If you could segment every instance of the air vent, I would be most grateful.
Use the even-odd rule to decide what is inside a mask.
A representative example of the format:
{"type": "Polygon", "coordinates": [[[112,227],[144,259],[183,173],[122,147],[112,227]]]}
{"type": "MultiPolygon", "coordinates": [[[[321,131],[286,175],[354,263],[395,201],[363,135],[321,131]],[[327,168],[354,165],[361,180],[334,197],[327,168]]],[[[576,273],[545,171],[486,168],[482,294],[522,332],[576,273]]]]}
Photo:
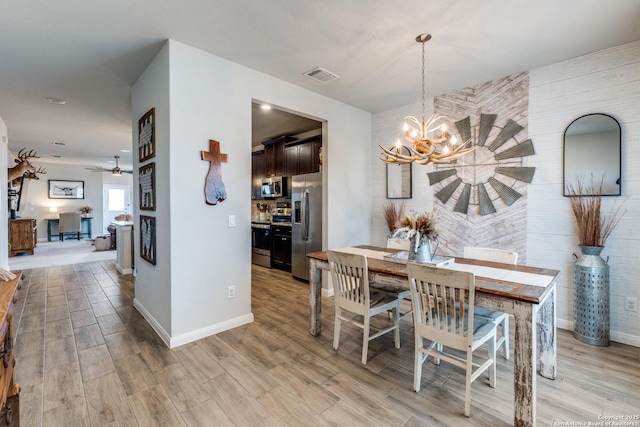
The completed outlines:
{"type": "Polygon", "coordinates": [[[52,141],[51,144],[57,146],[66,146],[66,143],[62,142],[52,141]]]}
{"type": "Polygon", "coordinates": [[[62,156],[60,155],[51,155],[52,158],[62,158],[62,156]]]}
{"type": "Polygon", "coordinates": [[[321,67],[317,67],[304,73],[307,76],[322,83],[326,83],[341,77],[321,67]]]}

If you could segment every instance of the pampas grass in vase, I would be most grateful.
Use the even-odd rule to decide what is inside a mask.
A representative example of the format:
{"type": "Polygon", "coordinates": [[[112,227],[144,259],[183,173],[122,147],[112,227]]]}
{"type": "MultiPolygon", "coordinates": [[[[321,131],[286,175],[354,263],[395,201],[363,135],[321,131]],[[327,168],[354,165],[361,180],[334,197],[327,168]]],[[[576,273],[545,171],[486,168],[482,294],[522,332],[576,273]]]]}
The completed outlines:
{"type": "Polygon", "coordinates": [[[583,183],[582,179],[578,179],[576,185],[569,185],[567,188],[575,221],[579,244],[581,246],[604,247],[606,241],[615,228],[618,224],[622,216],[621,206],[613,209],[608,217],[602,216],[601,212],[602,192],[603,180],[601,180],[599,187],[595,187],[592,176],[591,188],[586,188],[583,183]]]}
{"type": "Polygon", "coordinates": [[[389,232],[388,235],[392,236],[398,228],[400,219],[404,216],[405,202],[398,203],[390,201],[383,205],[383,215],[389,232]]]}

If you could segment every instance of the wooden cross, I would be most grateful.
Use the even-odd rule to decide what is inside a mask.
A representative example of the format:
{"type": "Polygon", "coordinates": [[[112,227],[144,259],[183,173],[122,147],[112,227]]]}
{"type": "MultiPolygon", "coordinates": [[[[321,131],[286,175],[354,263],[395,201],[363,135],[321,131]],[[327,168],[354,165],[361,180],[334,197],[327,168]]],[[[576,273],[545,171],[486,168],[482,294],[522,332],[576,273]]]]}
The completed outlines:
{"type": "Polygon", "coordinates": [[[224,184],[222,181],[221,172],[221,162],[227,162],[227,154],[220,153],[220,143],[214,140],[210,140],[210,147],[209,151],[201,151],[201,159],[210,162],[210,164],[205,183],[205,198],[207,204],[214,205],[221,201],[225,200],[227,196],[224,184]]]}

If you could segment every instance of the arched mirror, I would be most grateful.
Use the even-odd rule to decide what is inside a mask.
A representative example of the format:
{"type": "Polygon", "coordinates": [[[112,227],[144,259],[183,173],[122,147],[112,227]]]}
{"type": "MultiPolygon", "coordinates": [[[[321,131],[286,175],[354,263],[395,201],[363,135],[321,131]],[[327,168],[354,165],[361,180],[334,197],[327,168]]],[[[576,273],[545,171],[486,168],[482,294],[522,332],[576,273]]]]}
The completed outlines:
{"type": "Polygon", "coordinates": [[[591,180],[593,176],[593,185],[597,188],[602,178],[602,195],[611,195],[615,196],[621,194],[621,129],[617,119],[605,114],[589,114],[578,118],[569,124],[565,131],[564,138],[564,174],[563,178],[564,196],[568,196],[568,186],[576,187],[577,181],[582,179],[584,190],[590,192],[583,195],[591,195],[591,180]]]}
{"type": "MultiPolygon", "coordinates": [[[[387,172],[387,199],[407,199],[412,197],[412,170],[411,163],[401,165],[391,164],[386,164],[387,172]]],[[[403,146],[402,149],[403,153],[410,156],[411,154],[408,148],[403,146]]]]}

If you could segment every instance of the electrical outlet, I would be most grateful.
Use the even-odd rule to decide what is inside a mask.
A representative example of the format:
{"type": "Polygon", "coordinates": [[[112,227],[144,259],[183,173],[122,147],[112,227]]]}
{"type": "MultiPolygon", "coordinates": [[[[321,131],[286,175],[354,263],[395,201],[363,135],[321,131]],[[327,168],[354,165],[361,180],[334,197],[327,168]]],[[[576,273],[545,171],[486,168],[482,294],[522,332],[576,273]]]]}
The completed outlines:
{"type": "Polygon", "coordinates": [[[638,299],[633,297],[626,297],[625,300],[625,309],[628,311],[632,311],[636,312],[638,309],[638,299]]]}
{"type": "Polygon", "coordinates": [[[233,284],[232,286],[228,286],[228,299],[235,298],[236,294],[236,288],[233,284]]]}

